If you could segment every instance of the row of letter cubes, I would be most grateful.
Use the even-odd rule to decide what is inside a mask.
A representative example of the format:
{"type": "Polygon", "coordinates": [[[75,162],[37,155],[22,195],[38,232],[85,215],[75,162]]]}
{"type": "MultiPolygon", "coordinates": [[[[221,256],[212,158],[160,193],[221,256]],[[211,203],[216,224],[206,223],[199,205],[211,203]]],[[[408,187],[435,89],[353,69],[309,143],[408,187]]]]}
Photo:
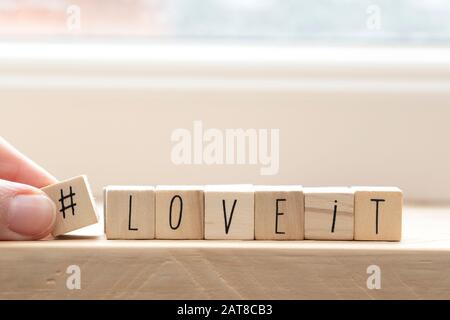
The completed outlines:
{"type": "MultiPolygon", "coordinates": [[[[214,186],[159,186],[155,187],[111,186],[104,189],[105,234],[108,239],[200,239],[273,240],[364,240],[397,241],[401,240],[403,196],[400,189],[393,187],[345,187],[303,188],[299,186],[286,186],[218,185],[214,186]]],[[[78,200],[74,200],[76,192],[76,184],[66,182],[65,188],[55,188],[53,198],[65,217],[59,217],[60,223],[64,223],[66,227],[71,224],[79,226],[95,223],[82,208],[84,202],[92,202],[92,196],[84,201],[82,192],[78,191],[78,200]],[[91,221],[82,223],[80,219],[91,221]]],[[[55,234],[65,233],[60,231],[55,234]]]]}

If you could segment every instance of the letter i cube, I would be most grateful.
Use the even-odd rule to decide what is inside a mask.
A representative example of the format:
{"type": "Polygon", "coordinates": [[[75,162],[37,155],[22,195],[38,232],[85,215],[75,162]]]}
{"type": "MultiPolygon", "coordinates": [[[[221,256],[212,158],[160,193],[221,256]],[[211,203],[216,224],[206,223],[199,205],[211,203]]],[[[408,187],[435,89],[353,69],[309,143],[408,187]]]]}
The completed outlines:
{"type": "Polygon", "coordinates": [[[305,202],[305,239],[312,240],[354,240],[354,194],[352,189],[347,187],[325,187],[323,188],[304,188],[305,202]]]}

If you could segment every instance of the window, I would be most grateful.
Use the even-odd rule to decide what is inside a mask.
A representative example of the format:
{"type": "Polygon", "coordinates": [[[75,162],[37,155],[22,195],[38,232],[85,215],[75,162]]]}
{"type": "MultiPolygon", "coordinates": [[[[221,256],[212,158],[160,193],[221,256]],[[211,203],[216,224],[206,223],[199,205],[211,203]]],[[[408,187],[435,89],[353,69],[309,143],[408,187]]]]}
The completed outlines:
{"type": "Polygon", "coordinates": [[[450,2],[443,0],[396,0],[346,0],[210,0],[118,0],[112,1],[70,0],[5,0],[0,3],[0,34],[2,38],[55,36],[63,39],[69,35],[87,38],[99,37],[147,40],[182,40],[227,41],[322,44],[376,44],[433,45],[450,43],[450,2]]]}

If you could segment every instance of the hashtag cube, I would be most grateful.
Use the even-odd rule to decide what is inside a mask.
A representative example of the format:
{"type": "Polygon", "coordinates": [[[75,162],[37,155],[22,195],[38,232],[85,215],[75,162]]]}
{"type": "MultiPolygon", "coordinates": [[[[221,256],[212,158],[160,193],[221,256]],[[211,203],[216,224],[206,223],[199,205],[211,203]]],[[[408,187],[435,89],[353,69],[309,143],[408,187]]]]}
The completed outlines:
{"type": "Polygon", "coordinates": [[[82,175],[53,185],[48,186],[41,189],[54,201],[56,208],[56,219],[54,228],[52,234],[54,236],[62,235],[69,232],[94,224],[98,222],[98,216],[95,209],[95,203],[86,176],[82,175]]]}

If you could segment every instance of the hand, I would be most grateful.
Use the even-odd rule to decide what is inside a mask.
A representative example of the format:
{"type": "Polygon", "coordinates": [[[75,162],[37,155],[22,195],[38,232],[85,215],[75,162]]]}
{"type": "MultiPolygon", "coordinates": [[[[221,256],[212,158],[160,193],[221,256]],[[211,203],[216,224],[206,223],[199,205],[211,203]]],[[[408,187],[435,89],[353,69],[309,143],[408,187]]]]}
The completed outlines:
{"type": "Polygon", "coordinates": [[[23,155],[2,138],[0,136],[0,240],[34,240],[44,238],[52,231],[56,216],[56,209],[54,203],[39,189],[58,181],[43,169],[23,155]]]}

